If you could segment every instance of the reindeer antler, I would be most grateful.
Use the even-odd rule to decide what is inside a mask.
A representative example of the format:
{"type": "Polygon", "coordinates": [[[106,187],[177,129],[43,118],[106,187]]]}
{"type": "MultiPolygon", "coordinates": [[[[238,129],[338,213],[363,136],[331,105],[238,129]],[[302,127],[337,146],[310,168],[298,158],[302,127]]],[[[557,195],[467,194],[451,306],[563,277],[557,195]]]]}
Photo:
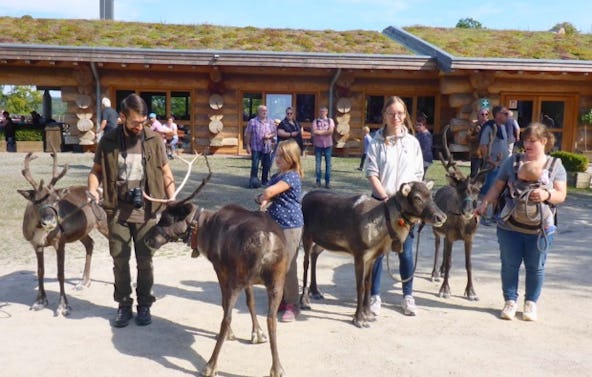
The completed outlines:
{"type": "Polygon", "coordinates": [[[209,161],[207,158],[207,151],[203,154],[205,159],[208,170],[208,175],[202,179],[202,183],[200,185],[191,195],[184,199],[179,202],[185,202],[193,199],[205,186],[210,179],[212,175],[212,171],[210,166],[209,161]]]}
{"type": "Polygon", "coordinates": [[[457,179],[462,179],[465,177],[462,173],[458,168],[455,161],[453,160],[453,156],[448,147],[447,138],[447,133],[451,125],[447,124],[444,128],[443,133],[443,146],[447,156],[447,160],[445,160],[441,152],[439,152],[439,158],[443,165],[446,171],[448,176],[453,177],[453,176],[457,179]]]}
{"type": "Polygon", "coordinates": [[[68,164],[65,164],[63,169],[61,173],[57,174],[57,153],[54,146],[52,144],[52,151],[51,155],[53,159],[52,179],[48,185],[47,187],[50,189],[54,187],[54,186],[60,179],[64,177],[68,170],[69,166],[68,164]]]}
{"type": "MultiPolygon", "coordinates": [[[[187,172],[182,182],[173,195],[172,198],[164,199],[153,198],[143,191],[143,197],[147,200],[154,202],[163,203],[168,203],[176,201],[176,197],[183,188],[187,181],[190,175],[192,168],[193,164],[200,155],[196,150],[195,155],[191,161],[186,160],[181,157],[179,157],[182,161],[188,165],[187,172]]],[[[180,201],[182,202],[186,201],[194,197],[203,187],[211,177],[212,173],[207,157],[204,152],[204,155],[209,173],[207,177],[203,179],[201,184],[193,194],[189,197],[180,201]]]]}
{"type": "Polygon", "coordinates": [[[24,169],[20,170],[25,179],[32,185],[34,189],[38,189],[38,184],[34,179],[32,176],[30,169],[30,161],[31,161],[37,158],[37,156],[34,156],[32,152],[29,152],[25,157],[24,165],[24,169]]]}

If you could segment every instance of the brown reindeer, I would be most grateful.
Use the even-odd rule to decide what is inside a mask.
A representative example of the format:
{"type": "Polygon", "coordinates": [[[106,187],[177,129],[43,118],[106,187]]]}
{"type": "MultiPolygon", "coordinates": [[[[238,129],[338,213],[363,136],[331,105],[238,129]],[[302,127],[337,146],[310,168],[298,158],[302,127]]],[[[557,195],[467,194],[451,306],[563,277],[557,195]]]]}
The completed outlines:
{"type": "MultiPolygon", "coordinates": [[[[304,259],[303,292],[301,298],[301,307],[310,309],[310,303],[308,298],[307,277],[310,255],[316,262],[316,256],[324,249],[352,254],[354,259],[357,295],[357,305],[353,320],[354,325],[361,327],[368,327],[368,321],[375,319],[369,308],[372,267],[377,257],[392,250],[402,252],[402,244],[407,237],[411,226],[419,221],[440,225],[446,220],[446,216],[434,203],[431,196],[431,189],[434,183],[413,182],[402,185],[398,192],[384,203],[363,195],[345,197],[329,191],[313,191],[305,195],[302,202],[304,221],[303,233],[304,259]]],[[[313,268],[314,283],[316,292],[316,273],[313,268]]]]}
{"type": "Polygon", "coordinates": [[[89,234],[95,227],[108,238],[108,231],[106,215],[102,208],[95,203],[88,200],[86,186],[74,186],[58,189],[54,186],[66,173],[68,169],[67,164],[60,173],[57,172],[57,155],[54,150],[53,156],[53,175],[49,184],[45,187],[42,179],[39,184],[33,178],[29,167],[30,161],[37,158],[30,153],[26,155],[22,174],[34,189],[30,190],[16,190],[29,201],[25,211],[22,228],[25,239],[31,243],[34,249],[37,260],[38,292],[36,299],[30,309],[40,310],[46,307],[48,303],[46,292],[44,288],[44,247],[53,246],[57,253],[57,268],[60,291],[60,298],[57,312],[65,316],[69,314],[70,307],[64,289],[64,278],[65,244],[78,241],[84,245],[86,252],[86,260],[82,280],[77,287],[78,289],[90,286],[90,268],[94,242],[89,234]]]}
{"type": "Polygon", "coordinates": [[[439,297],[450,298],[449,274],[451,266],[452,249],[454,241],[460,240],[464,241],[465,259],[465,266],[467,274],[467,283],[464,294],[471,301],[479,299],[473,287],[471,258],[473,237],[478,227],[479,222],[475,212],[479,192],[484,181],[486,173],[490,171],[492,167],[485,169],[481,168],[475,177],[467,177],[458,169],[448,148],[446,136],[449,126],[446,126],[443,132],[443,145],[448,160],[445,160],[440,152],[439,157],[446,171],[446,175],[449,185],[441,187],[436,193],[434,199],[436,204],[446,215],[446,221],[441,225],[432,224],[433,233],[435,238],[434,266],[432,272],[432,280],[439,281],[440,276],[444,274],[444,280],[439,291],[439,297]],[[444,240],[443,262],[438,270],[437,267],[441,238],[444,240]]]}
{"type": "Polygon", "coordinates": [[[288,255],[285,245],[286,241],[281,229],[266,212],[252,211],[236,205],[227,205],[216,211],[208,210],[199,207],[191,201],[211,177],[211,169],[209,174],[189,197],[178,201],[169,201],[161,216],[160,221],[147,237],[148,245],[157,249],[166,243],[180,239],[186,242],[191,240],[192,258],[203,254],[211,262],[217,275],[222,295],[222,305],[224,313],[215,347],[203,376],[216,376],[218,356],[224,340],[233,338],[231,327],[232,312],[240,292],[245,289],[247,305],[252,319],[251,343],[261,343],[267,340],[257,320],[252,284],[264,284],[268,294],[268,305],[267,322],[272,358],[271,376],[285,376],[279,358],[276,336],[277,312],[282,297],[285,278],[288,266],[288,255]]]}

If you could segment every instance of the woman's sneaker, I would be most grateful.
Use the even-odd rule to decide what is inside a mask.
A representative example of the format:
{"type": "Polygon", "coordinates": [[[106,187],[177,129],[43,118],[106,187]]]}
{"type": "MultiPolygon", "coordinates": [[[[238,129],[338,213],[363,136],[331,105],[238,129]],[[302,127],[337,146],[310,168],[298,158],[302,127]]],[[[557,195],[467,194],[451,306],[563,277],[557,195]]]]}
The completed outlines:
{"type": "Polygon", "coordinates": [[[402,303],[402,308],[405,315],[410,316],[415,316],[416,314],[416,307],[415,302],[413,296],[409,295],[405,295],[403,300],[402,303]]]}
{"type": "Polygon", "coordinates": [[[280,321],[283,322],[293,322],[296,318],[298,314],[298,312],[295,305],[291,304],[286,304],[285,310],[283,312],[280,317],[280,321]]]}
{"type": "Polygon", "coordinates": [[[524,304],[523,316],[522,317],[524,321],[536,321],[538,317],[537,312],[536,303],[532,301],[527,300],[524,304]]]}
{"type": "Polygon", "coordinates": [[[375,316],[379,316],[381,308],[381,299],[379,295],[372,295],[370,299],[370,310],[375,316]]]}
{"type": "Polygon", "coordinates": [[[500,318],[508,320],[513,320],[516,314],[517,307],[516,302],[517,301],[511,300],[507,300],[501,312],[500,317],[500,318]]]}

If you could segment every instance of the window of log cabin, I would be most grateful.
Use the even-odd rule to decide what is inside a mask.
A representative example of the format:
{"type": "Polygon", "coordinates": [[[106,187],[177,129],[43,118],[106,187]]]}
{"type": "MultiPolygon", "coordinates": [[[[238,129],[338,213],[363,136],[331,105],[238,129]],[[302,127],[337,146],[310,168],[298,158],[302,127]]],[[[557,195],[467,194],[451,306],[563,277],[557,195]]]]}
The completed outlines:
{"type": "Polygon", "coordinates": [[[190,92],[171,92],[170,97],[170,105],[171,103],[170,113],[174,116],[177,121],[190,121],[191,115],[190,109],[191,99],[190,92]]]}
{"type": "Polygon", "coordinates": [[[157,119],[162,122],[166,118],[167,114],[166,112],[167,106],[167,92],[141,92],[140,95],[144,100],[146,102],[147,106],[148,113],[154,113],[157,115],[157,119]]]}
{"type": "Polygon", "coordinates": [[[116,109],[119,113],[121,110],[121,104],[124,99],[129,95],[136,92],[133,90],[127,89],[123,89],[121,90],[117,90],[116,93],[116,103],[111,106],[116,109]]]}
{"type": "Polygon", "coordinates": [[[262,93],[244,93],[242,98],[243,108],[243,121],[247,121],[257,116],[257,107],[262,104],[263,100],[262,101],[263,96],[262,93]]]}
{"type": "Polygon", "coordinates": [[[268,110],[267,114],[269,118],[275,120],[276,122],[285,119],[285,112],[288,107],[292,107],[292,100],[293,96],[290,94],[266,94],[265,106],[266,105],[268,110]]]}

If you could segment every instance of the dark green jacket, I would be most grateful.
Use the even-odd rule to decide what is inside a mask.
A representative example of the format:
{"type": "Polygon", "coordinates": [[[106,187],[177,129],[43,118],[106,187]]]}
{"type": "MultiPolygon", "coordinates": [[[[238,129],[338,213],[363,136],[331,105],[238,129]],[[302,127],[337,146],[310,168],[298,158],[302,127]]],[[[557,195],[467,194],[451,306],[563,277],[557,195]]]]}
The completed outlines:
{"type": "MultiPolygon", "coordinates": [[[[121,139],[122,135],[121,128],[123,126],[119,126],[114,129],[104,134],[100,141],[97,152],[97,156],[101,150],[100,161],[96,161],[102,166],[102,175],[101,180],[103,187],[103,207],[108,215],[112,215],[118,207],[118,196],[116,183],[118,178],[118,157],[120,153],[121,139]]],[[[162,199],[166,199],[166,192],[164,188],[164,184],[162,167],[168,163],[163,144],[162,137],[151,130],[147,127],[144,127],[145,139],[143,143],[144,154],[146,162],[145,167],[145,187],[143,188],[151,197],[162,199]]],[[[155,203],[144,200],[144,210],[150,218],[154,217],[163,207],[163,203],[155,203]]]]}

